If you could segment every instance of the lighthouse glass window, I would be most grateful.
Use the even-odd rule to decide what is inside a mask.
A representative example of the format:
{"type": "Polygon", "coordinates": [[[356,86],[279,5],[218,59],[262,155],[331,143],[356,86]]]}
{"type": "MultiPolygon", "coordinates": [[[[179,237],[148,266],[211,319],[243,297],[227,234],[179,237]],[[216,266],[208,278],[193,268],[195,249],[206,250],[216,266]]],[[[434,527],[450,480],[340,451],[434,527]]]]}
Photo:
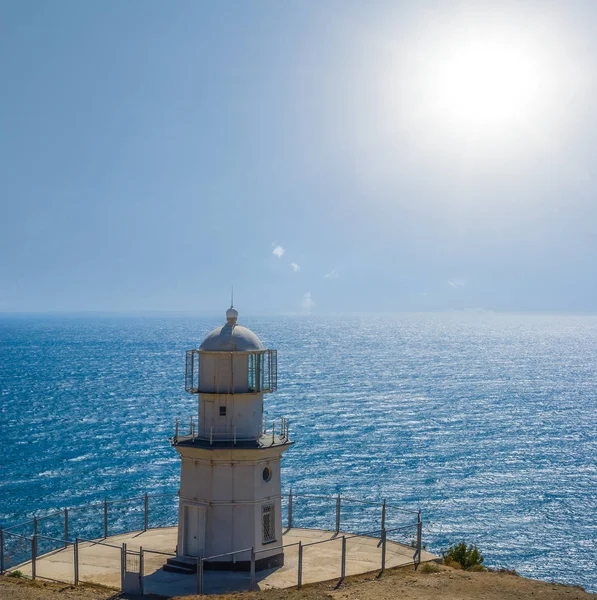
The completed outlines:
{"type": "Polygon", "coordinates": [[[265,372],[266,366],[263,354],[250,354],[248,358],[248,386],[251,391],[258,392],[266,389],[265,380],[265,372]]]}
{"type": "Polygon", "coordinates": [[[275,541],[275,521],[274,504],[270,504],[262,506],[262,514],[263,536],[263,543],[266,543],[275,541]]]}

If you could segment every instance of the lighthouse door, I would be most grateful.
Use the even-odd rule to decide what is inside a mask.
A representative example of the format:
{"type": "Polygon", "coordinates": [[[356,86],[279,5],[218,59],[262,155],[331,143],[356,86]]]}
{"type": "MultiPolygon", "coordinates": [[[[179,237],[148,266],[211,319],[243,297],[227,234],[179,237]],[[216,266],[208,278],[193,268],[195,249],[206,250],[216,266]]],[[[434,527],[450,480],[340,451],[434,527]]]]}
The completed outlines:
{"type": "Polygon", "coordinates": [[[203,556],[204,550],[205,526],[205,510],[201,507],[187,505],[185,508],[185,555],[197,557],[203,556]]]}

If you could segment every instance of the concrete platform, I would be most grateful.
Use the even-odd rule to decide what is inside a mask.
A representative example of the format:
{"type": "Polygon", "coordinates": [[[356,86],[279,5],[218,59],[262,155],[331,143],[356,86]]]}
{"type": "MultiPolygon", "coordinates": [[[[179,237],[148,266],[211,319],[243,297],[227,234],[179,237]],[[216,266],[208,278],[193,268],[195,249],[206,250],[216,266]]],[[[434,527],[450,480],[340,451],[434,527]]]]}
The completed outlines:
{"type": "MultiPolygon", "coordinates": [[[[144,549],[144,592],[149,593],[166,596],[193,594],[197,591],[197,575],[184,575],[163,571],[162,567],[169,556],[174,556],[178,528],[170,527],[117,535],[94,542],[79,542],[79,578],[81,582],[90,582],[121,589],[121,546],[126,542],[128,550],[144,549]]],[[[311,583],[339,578],[341,573],[342,536],[346,534],[347,540],[346,576],[379,570],[381,563],[381,547],[379,538],[365,537],[350,537],[349,533],[335,534],[331,531],[293,528],[283,534],[283,545],[303,542],[303,583],[311,583]],[[312,546],[304,546],[313,542],[322,542],[312,546]]],[[[74,555],[73,546],[40,556],[36,562],[37,577],[67,582],[74,582],[74,555]]],[[[259,589],[292,587],[297,585],[298,565],[298,545],[285,549],[285,563],[283,567],[255,573],[259,589]]],[[[204,589],[206,593],[220,593],[249,589],[249,572],[204,571],[204,589]]],[[[412,563],[414,548],[388,540],[386,552],[386,569],[412,563]]],[[[422,562],[437,560],[439,556],[423,551],[422,562]]],[[[24,574],[31,575],[31,563],[27,562],[18,567],[24,574]]]]}

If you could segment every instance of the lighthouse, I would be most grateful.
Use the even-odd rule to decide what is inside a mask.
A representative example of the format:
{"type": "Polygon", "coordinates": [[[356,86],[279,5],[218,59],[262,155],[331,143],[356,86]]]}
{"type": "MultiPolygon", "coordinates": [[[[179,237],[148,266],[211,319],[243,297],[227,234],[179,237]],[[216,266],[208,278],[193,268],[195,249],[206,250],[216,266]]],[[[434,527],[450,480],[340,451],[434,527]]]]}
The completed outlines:
{"type": "Polygon", "coordinates": [[[250,548],[256,552],[255,569],[260,570],[283,565],[281,497],[281,457],[291,444],[288,433],[288,422],[282,417],[268,424],[264,419],[264,394],[274,392],[277,386],[277,352],[264,347],[258,336],[249,329],[238,324],[238,311],[231,306],[226,313],[226,323],[210,332],[198,348],[186,352],[185,391],[197,395],[197,413],[185,424],[178,424],[172,444],[181,457],[177,549],[177,558],[167,561],[174,567],[196,564],[197,556],[206,559],[205,569],[248,570],[250,566],[250,554],[220,555],[250,548]]]}

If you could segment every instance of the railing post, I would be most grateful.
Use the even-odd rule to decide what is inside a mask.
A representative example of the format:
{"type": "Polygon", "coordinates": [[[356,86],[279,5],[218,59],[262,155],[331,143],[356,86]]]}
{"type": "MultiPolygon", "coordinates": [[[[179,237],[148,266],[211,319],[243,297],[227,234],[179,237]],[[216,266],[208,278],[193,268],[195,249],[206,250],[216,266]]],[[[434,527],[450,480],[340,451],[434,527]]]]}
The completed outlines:
{"type": "Polygon", "coordinates": [[[144,556],[143,549],[141,546],[139,549],[139,585],[140,595],[143,596],[144,594],[144,556]]]}
{"type": "Polygon", "coordinates": [[[77,536],[74,545],[74,584],[75,586],[79,585],[79,540],[77,536]]]}
{"type": "Polygon", "coordinates": [[[126,566],[126,545],[127,544],[123,543],[121,549],[121,591],[124,591],[125,576],[126,566]]]}
{"type": "Polygon", "coordinates": [[[179,420],[180,419],[176,418],[175,427],[175,437],[174,441],[176,442],[178,441],[179,431],[179,420]]]}
{"type": "Polygon", "coordinates": [[[123,543],[124,563],[123,586],[124,588],[124,583],[126,582],[127,562],[128,556],[127,543],[123,543]]]}
{"type": "Polygon", "coordinates": [[[190,428],[189,433],[192,437],[193,433],[193,418],[191,415],[190,419],[190,423],[189,424],[190,428]]]}
{"type": "Polygon", "coordinates": [[[108,538],[108,505],[107,498],[106,500],[105,498],[103,507],[104,511],[104,538],[108,538]]]}
{"type": "Polygon", "coordinates": [[[32,580],[36,580],[36,569],[37,547],[37,534],[35,533],[31,540],[31,568],[32,580]]]}
{"type": "Polygon", "coordinates": [[[3,575],[5,571],[4,566],[4,533],[3,529],[0,528],[0,575],[3,575]]]}
{"type": "Polygon", "coordinates": [[[338,534],[340,530],[341,510],[341,498],[339,493],[336,500],[336,523],[335,530],[336,534],[338,534]]]}
{"type": "Polygon", "coordinates": [[[197,591],[198,595],[203,595],[203,570],[204,568],[203,563],[203,559],[197,556],[197,591]]]}
{"type": "Polygon", "coordinates": [[[37,536],[38,532],[38,526],[37,517],[34,517],[33,520],[33,536],[37,536]]]}
{"type": "Polygon", "coordinates": [[[384,572],[385,571],[386,561],[386,544],[387,536],[385,528],[383,529],[382,530],[382,543],[381,564],[381,572],[380,574],[384,572]]]}
{"type": "Polygon", "coordinates": [[[251,553],[250,576],[250,591],[251,591],[255,590],[256,586],[255,567],[255,555],[254,546],[252,546],[251,549],[251,553]]]}
{"type": "Polygon", "coordinates": [[[341,581],[345,578],[346,574],[346,536],[342,536],[342,548],[341,569],[341,581]]]}
{"type": "Polygon", "coordinates": [[[288,528],[291,529],[293,525],[292,526],[293,516],[293,499],[292,488],[291,488],[289,493],[288,502],[288,528]]]}
{"type": "Polygon", "coordinates": [[[422,545],[422,529],[421,512],[419,509],[418,513],[417,532],[417,541],[416,558],[414,568],[416,571],[421,561],[422,545]]]}
{"type": "Polygon", "coordinates": [[[302,543],[303,542],[299,541],[298,556],[298,570],[297,587],[299,590],[302,586],[302,576],[303,554],[303,548],[302,543]]]}
{"type": "Polygon", "coordinates": [[[149,500],[148,493],[145,493],[144,500],[144,529],[146,532],[149,528],[148,526],[149,524],[149,500]]]}
{"type": "Polygon", "coordinates": [[[384,499],[382,504],[381,523],[381,528],[382,532],[385,528],[386,522],[386,500],[384,499]]]}
{"type": "Polygon", "coordinates": [[[68,508],[64,507],[64,547],[66,548],[68,547],[69,529],[68,508]]]}

